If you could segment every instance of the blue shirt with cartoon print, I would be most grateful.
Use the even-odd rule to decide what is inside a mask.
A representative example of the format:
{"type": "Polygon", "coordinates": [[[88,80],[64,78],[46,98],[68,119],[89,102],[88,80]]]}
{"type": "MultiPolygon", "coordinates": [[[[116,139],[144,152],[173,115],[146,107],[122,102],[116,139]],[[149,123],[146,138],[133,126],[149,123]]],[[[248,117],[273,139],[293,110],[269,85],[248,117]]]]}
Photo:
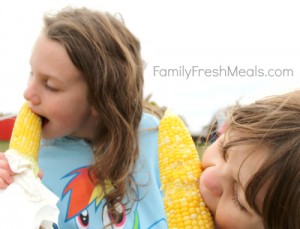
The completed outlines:
{"type": "MultiPolygon", "coordinates": [[[[110,223],[110,219],[108,215],[105,201],[101,195],[101,191],[98,185],[95,187],[88,174],[88,166],[93,162],[93,155],[90,146],[84,140],[67,137],[48,141],[42,141],[39,157],[39,165],[44,174],[42,181],[47,187],[59,197],[58,206],[60,210],[59,221],[59,226],[55,225],[54,228],[72,229],[81,229],[88,228],[95,229],[102,228],[110,223]]],[[[157,128],[160,122],[154,116],[144,113],[142,119],[139,132],[140,154],[136,164],[133,176],[137,184],[136,190],[139,200],[135,202],[131,211],[125,211],[125,206],[119,205],[118,210],[121,214],[117,224],[113,225],[107,228],[142,229],[167,228],[167,224],[163,205],[162,194],[160,190],[160,183],[158,161],[158,133],[157,128]]]]}

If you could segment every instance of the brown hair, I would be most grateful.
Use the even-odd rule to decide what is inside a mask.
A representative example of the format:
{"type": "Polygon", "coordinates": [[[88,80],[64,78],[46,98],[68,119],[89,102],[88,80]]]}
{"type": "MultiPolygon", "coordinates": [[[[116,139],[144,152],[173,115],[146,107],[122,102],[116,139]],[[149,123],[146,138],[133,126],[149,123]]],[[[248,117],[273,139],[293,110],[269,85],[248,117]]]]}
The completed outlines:
{"type": "Polygon", "coordinates": [[[227,131],[237,131],[244,134],[239,135],[244,136],[234,140],[231,144],[252,144],[258,147],[267,147],[268,158],[249,182],[246,189],[246,198],[250,206],[261,216],[266,229],[273,229],[278,228],[282,229],[291,228],[299,228],[300,222],[300,90],[282,95],[265,98],[249,105],[237,108],[232,114],[227,131]],[[257,197],[262,188],[268,186],[262,204],[260,208],[257,197]]]}
{"type": "Polygon", "coordinates": [[[91,165],[90,169],[93,173],[104,191],[104,196],[107,202],[109,215],[113,216],[113,223],[117,218],[116,206],[120,202],[127,196],[134,194],[133,187],[135,185],[131,175],[139,152],[137,136],[142,113],[143,63],[140,53],[140,43],[136,38],[126,27],[123,22],[109,14],[84,8],[67,8],[54,15],[45,16],[44,21],[44,32],[51,39],[58,41],[65,47],[70,58],[75,66],[81,71],[88,86],[88,100],[98,113],[99,117],[97,128],[97,136],[93,139],[92,144],[95,162],[91,165]],[[110,192],[107,191],[105,185],[106,181],[110,181],[114,185],[114,190],[110,192]]]}

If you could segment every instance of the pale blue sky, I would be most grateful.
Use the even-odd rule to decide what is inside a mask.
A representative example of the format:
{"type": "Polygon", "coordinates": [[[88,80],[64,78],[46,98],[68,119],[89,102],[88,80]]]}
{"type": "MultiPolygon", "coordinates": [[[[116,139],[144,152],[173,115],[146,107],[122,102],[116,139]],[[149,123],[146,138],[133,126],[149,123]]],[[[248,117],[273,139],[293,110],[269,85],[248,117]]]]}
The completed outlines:
{"type": "Polygon", "coordinates": [[[1,62],[0,75],[0,112],[17,112],[23,101],[22,93],[25,87],[29,70],[28,60],[31,48],[38,34],[42,24],[42,16],[46,11],[57,10],[68,5],[85,6],[115,13],[121,13],[127,26],[140,39],[142,46],[142,53],[147,65],[145,72],[145,95],[152,93],[155,101],[162,106],[168,106],[184,117],[193,133],[199,132],[203,126],[209,122],[213,114],[219,109],[232,104],[238,100],[247,103],[262,96],[300,88],[300,67],[299,63],[300,51],[300,35],[299,31],[300,17],[300,4],[296,1],[266,1],[220,0],[216,1],[182,0],[75,0],[71,1],[61,0],[38,0],[18,1],[4,2],[0,10],[0,24],[1,28],[0,57],[1,62]],[[251,75],[256,68],[265,70],[272,69],[289,69],[293,70],[293,76],[269,77],[256,77],[242,76],[244,71],[251,75]],[[229,68],[233,69],[236,67],[241,70],[242,75],[233,77],[215,76],[204,76],[204,69],[208,73],[215,70],[229,68]],[[191,69],[195,70],[193,75],[187,79],[187,74],[191,69]],[[164,75],[169,70],[169,76],[164,75]],[[178,72],[178,76],[171,75],[178,72]]]}

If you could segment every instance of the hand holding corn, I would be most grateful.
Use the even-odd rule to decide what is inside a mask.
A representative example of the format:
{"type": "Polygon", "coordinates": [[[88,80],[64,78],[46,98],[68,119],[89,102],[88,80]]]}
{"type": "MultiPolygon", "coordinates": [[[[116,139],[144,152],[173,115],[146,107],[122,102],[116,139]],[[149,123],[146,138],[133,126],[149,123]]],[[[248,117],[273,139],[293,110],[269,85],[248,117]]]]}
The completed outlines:
{"type": "Polygon", "coordinates": [[[10,143],[9,148],[5,153],[9,166],[14,173],[14,181],[9,184],[5,189],[0,190],[0,213],[1,217],[0,224],[0,228],[23,228],[38,229],[42,228],[49,229],[53,228],[52,223],[57,224],[58,220],[59,211],[56,204],[58,199],[41,181],[37,176],[38,172],[38,166],[37,162],[39,150],[41,134],[41,118],[30,110],[27,101],[19,111],[17,118],[15,122],[10,143]]]}
{"type": "Polygon", "coordinates": [[[188,130],[181,119],[179,117],[167,110],[160,123],[159,130],[159,137],[158,141],[159,147],[159,159],[160,175],[164,197],[164,203],[169,229],[197,228],[202,229],[203,228],[209,229],[214,228],[212,217],[200,195],[198,182],[201,174],[201,166],[199,157],[196,148],[188,130]]]}

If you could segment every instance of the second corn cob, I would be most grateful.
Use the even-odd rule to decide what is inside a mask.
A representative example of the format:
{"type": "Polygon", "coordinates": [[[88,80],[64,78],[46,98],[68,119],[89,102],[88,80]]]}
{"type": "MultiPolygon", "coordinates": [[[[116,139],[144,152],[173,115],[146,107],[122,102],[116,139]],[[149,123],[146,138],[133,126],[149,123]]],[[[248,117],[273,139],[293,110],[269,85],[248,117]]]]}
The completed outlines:
{"type": "Polygon", "coordinates": [[[12,135],[10,140],[9,149],[17,151],[18,153],[27,158],[35,163],[37,162],[40,143],[41,133],[41,118],[37,115],[31,111],[28,105],[28,102],[25,102],[21,108],[17,116],[16,120],[14,124],[12,135]]]}
{"type": "Polygon", "coordinates": [[[181,119],[176,115],[167,110],[160,123],[159,130],[159,159],[160,175],[164,197],[164,203],[169,229],[197,228],[202,229],[206,228],[209,229],[214,228],[212,217],[204,202],[200,196],[198,183],[201,173],[201,167],[199,157],[193,141],[188,130],[181,119]]]}

